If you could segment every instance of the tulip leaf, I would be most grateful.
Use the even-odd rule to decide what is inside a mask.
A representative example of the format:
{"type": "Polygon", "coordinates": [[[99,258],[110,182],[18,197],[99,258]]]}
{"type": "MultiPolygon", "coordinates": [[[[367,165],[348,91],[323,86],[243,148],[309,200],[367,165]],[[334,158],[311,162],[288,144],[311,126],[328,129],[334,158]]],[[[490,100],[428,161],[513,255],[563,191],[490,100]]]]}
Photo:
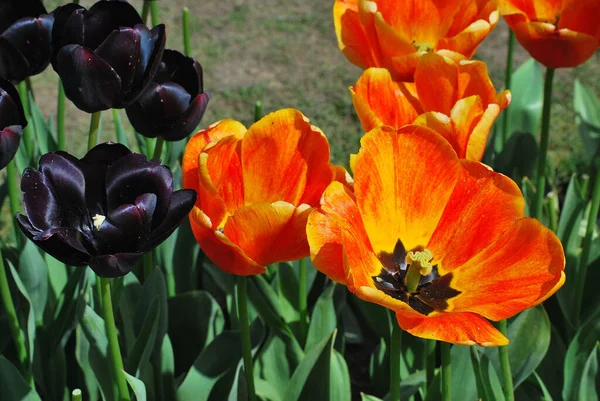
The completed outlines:
{"type": "Polygon", "coordinates": [[[478,347],[474,346],[470,347],[472,367],[474,371],[479,399],[493,401],[504,401],[503,389],[497,374],[489,358],[484,354],[479,352],[478,347]]]}
{"type": "Polygon", "coordinates": [[[29,91],[29,102],[31,113],[31,121],[36,138],[37,145],[41,155],[55,151],[59,148],[56,141],[52,134],[52,130],[46,122],[38,106],[33,98],[32,93],[29,91]]]}
{"type": "Polygon", "coordinates": [[[281,337],[272,333],[268,338],[265,344],[263,352],[259,356],[255,366],[255,375],[260,377],[270,384],[277,393],[280,399],[285,393],[294,367],[291,365],[290,358],[281,356],[287,356],[288,350],[286,343],[281,337]]]}
{"type": "Polygon", "coordinates": [[[248,298],[260,316],[268,325],[273,327],[282,331],[289,329],[287,325],[283,319],[279,303],[279,298],[273,289],[265,279],[261,275],[250,276],[248,283],[248,298]]]}
{"type": "Polygon", "coordinates": [[[168,299],[168,306],[169,314],[168,331],[173,347],[175,359],[175,371],[177,376],[189,370],[196,358],[207,345],[219,334],[223,331],[225,320],[222,310],[211,294],[205,291],[192,291],[168,299]]]}
{"type": "Polygon", "coordinates": [[[257,396],[264,400],[271,401],[284,401],[280,397],[279,393],[275,389],[269,381],[263,380],[255,377],[255,389],[257,396]]]}
{"type": "Polygon", "coordinates": [[[588,88],[582,84],[579,80],[575,80],[574,86],[573,103],[574,110],[577,114],[577,123],[580,135],[584,143],[584,147],[592,160],[600,154],[600,99],[588,88]]]}
{"type": "Polygon", "coordinates": [[[168,329],[168,311],[166,285],[161,269],[155,267],[149,276],[145,281],[135,309],[134,320],[134,329],[138,336],[141,331],[147,312],[158,295],[159,312],[156,336],[153,353],[158,355],[161,349],[163,339],[168,329]]]}
{"type": "Polygon", "coordinates": [[[29,158],[27,154],[27,152],[23,143],[19,146],[14,159],[18,171],[21,172],[30,165],[29,158]]]}
{"type": "Polygon", "coordinates": [[[248,400],[248,388],[243,365],[244,364],[240,363],[237,368],[231,389],[228,396],[228,401],[244,401],[248,400]]]}
{"type": "Polygon", "coordinates": [[[451,379],[452,383],[460,383],[460,386],[454,385],[452,387],[452,399],[461,400],[476,400],[478,391],[477,383],[471,360],[471,346],[467,346],[453,345],[451,348],[451,354],[452,366],[451,371],[452,375],[451,379]]]}
{"type": "Polygon", "coordinates": [[[160,374],[162,378],[162,383],[164,398],[166,400],[176,400],[176,389],[174,373],[175,371],[175,363],[173,349],[169,335],[164,336],[161,354],[161,365],[160,374]]]}
{"type": "Polygon", "coordinates": [[[3,401],[41,401],[40,397],[35,390],[31,388],[23,378],[18,369],[14,366],[2,355],[0,355],[0,392],[3,401]]]}
{"type": "Polygon", "coordinates": [[[598,365],[598,354],[600,351],[600,343],[597,342],[595,347],[592,351],[587,359],[582,372],[581,373],[581,384],[579,390],[579,400],[599,400],[598,392],[600,385],[598,373],[599,368],[598,365]]]}
{"type": "Polygon", "coordinates": [[[388,313],[387,309],[373,303],[363,301],[354,295],[349,298],[349,305],[356,314],[359,322],[362,324],[361,327],[363,331],[371,335],[374,339],[382,338],[387,342],[389,341],[393,325],[392,314],[388,313]]]}
{"type": "Polygon", "coordinates": [[[115,109],[112,109],[112,113],[115,130],[116,141],[128,147],[130,147],[127,134],[123,125],[119,114],[119,110],[115,109]]]}
{"type": "Polygon", "coordinates": [[[158,295],[153,301],[144,319],[142,326],[133,346],[129,352],[127,357],[126,370],[130,372],[135,372],[136,376],[138,375],[140,370],[146,368],[149,363],[151,353],[154,348],[155,341],[158,328],[160,308],[160,303],[158,295]]]}
{"type": "Polygon", "coordinates": [[[146,401],[146,387],[142,381],[122,370],[122,374],[125,376],[126,380],[133,391],[135,395],[137,401],[146,401]]]}
{"type": "Polygon", "coordinates": [[[304,348],[305,352],[314,345],[331,336],[337,326],[336,313],[333,300],[335,285],[333,282],[322,294],[317,301],[313,310],[305,346],[304,348]]]}
{"type": "Polygon", "coordinates": [[[119,308],[118,310],[121,315],[121,320],[123,324],[123,334],[125,339],[126,349],[132,349],[136,336],[134,326],[135,307],[137,304],[141,294],[142,288],[137,278],[134,274],[126,274],[124,277],[122,294],[119,301],[119,308]]]}
{"type": "Polygon", "coordinates": [[[99,391],[98,384],[93,370],[91,366],[89,358],[90,348],[90,343],[84,334],[80,325],[77,325],[75,332],[75,357],[80,368],[83,374],[86,392],[90,400],[95,400],[99,399],[98,393],[99,391]]]}
{"type": "Polygon", "coordinates": [[[27,351],[30,364],[33,364],[34,349],[36,334],[36,328],[34,311],[30,297],[26,288],[22,282],[19,275],[10,261],[5,260],[17,290],[20,295],[18,306],[18,313],[20,310],[19,319],[19,325],[23,330],[26,340],[27,351]]]}
{"type": "Polygon", "coordinates": [[[582,311],[583,321],[586,321],[594,312],[600,308],[600,296],[594,283],[600,282],[600,237],[598,237],[592,241],[588,263],[588,268],[586,278],[586,284],[584,289],[584,293],[582,305],[582,311]]]}
{"type": "Polygon", "coordinates": [[[369,369],[369,374],[373,388],[377,394],[384,394],[388,392],[390,388],[390,365],[389,354],[387,351],[387,345],[383,338],[379,338],[379,343],[375,348],[370,358],[369,369]]]}
{"type": "Polygon", "coordinates": [[[278,263],[275,282],[279,297],[282,316],[287,323],[296,322],[300,320],[299,306],[298,279],[294,271],[294,266],[290,263],[278,263]]]}
{"type": "Polygon", "coordinates": [[[339,352],[332,348],[330,372],[330,378],[329,401],[346,401],[351,399],[351,385],[348,367],[344,358],[339,352]]]}
{"type": "MultiPolygon", "coordinates": [[[[50,255],[45,253],[44,259],[48,268],[49,288],[53,295],[56,300],[64,289],[69,279],[69,275],[65,264],[59,261],[50,255]]],[[[76,270],[84,270],[82,267],[76,270]]]]}
{"type": "Polygon", "coordinates": [[[46,263],[40,252],[39,248],[31,241],[27,241],[19,256],[19,275],[30,297],[37,325],[42,325],[44,313],[48,298],[48,289],[49,285],[48,276],[48,271],[46,263]]]}
{"type": "Polygon", "coordinates": [[[383,400],[379,398],[372,395],[364,394],[366,393],[361,393],[361,401],[383,401],[383,400]]]}
{"type": "Polygon", "coordinates": [[[563,374],[562,370],[556,368],[564,365],[566,353],[566,347],[557,329],[553,323],[552,327],[550,347],[546,356],[536,370],[536,373],[540,375],[540,379],[542,379],[553,398],[557,400],[561,399],[561,393],[563,386],[563,374]]]}

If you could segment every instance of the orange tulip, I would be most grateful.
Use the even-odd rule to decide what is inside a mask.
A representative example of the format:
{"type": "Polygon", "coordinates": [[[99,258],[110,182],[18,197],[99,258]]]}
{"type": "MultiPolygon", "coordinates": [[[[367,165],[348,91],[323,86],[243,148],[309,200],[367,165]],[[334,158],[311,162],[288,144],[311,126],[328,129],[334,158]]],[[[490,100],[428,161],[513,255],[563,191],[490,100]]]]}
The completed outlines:
{"type": "Polygon", "coordinates": [[[425,127],[411,125],[397,130],[387,127],[376,128],[364,136],[355,162],[354,193],[339,183],[332,182],[323,194],[320,208],[313,211],[308,218],[307,233],[313,265],[332,279],[346,286],[361,299],[379,304],[394,311],[401,328],[416,336],[460,344],[489,346],[507,344],[508,340],[485,319],[501,320],[542,302],[561,287],[565,279],[564,271],[565,261],[563,249],[556,235],[535,219],[524,217],[524,199],[515,182],[480,163],[458,158],[449,144],[440,135],[425,127]]]}
{"type": "Polygon", "coordinates": [[[523,47],[528,51],[533,58],[549,68],[568,68],[577,66],[587,61],[600,46],[600,0],[502,0],[500,10],[506,21],[523,47]]]}
{"type": "Polygon", "coordinates": [[[282,261],[296,260],[309,255],[305,229],[307,219],[312,207],[317,205],[324,190],[336,176],[344,178],[341,168],[329,164],[330,150],[325,135],[297,110],[287,109],[267,115],[247,130],[241,123],[231,120],[223,120],[194,135],[187,145],[183,159],[183,187],[197,190],[198,200],[190,215],[190,221],[195,236],[206,255],[224,271],[239,275],[264,274],[266,265],[282,261]]]}
{"type": "Polygon", "coordinates": [[[472,57],[478,46],[495,26],[499,18],[497,0],[339,0],[334,3],[334,21],[339,47],[350,62],[364,69],[371,67],[382,67],[390,70],[394,79],[400,81],[411,81],[419,58],[424,54],[434,51],[458,60],[472,57]]]}
{"type": "Polygon", "coordinates": [[[434,53],[422,56],[416,67],[414,84],[393,81],[389,72],[384,69],[372,68],[365,71],[351,91],[354,105],[365,132],[383,125],[399,128],[408,124],[414,124],[428,126],[444,136],[454,148],[459,157],[477,161],[482,159],[489,133],[494,122],[501,110],[507,107],[510,102],[510,92],[506,90],[498,94],[489,78],[486,65],[480,61],[463,61],[457,62],[434,53]]]}

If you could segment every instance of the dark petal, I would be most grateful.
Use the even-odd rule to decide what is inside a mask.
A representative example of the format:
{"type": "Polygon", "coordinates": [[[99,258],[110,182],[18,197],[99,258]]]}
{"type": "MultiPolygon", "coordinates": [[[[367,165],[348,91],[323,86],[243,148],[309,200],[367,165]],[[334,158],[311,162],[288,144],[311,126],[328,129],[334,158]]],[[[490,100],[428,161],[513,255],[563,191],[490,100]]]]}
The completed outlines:
{"type": "Polygon", "coordinates": [[[14,157],[18,149],[23,132],[22,127],[18,125],[14,125],[5,128],[4,130],[0,131],[0,169],[3,169],[14,157]]]}
{"type": "MultiPolygon", "coordinates": [[[[0,76],[0,90],[3,90],[12,100],[16,106],[18,110],[18,120],[14,123],[10,125],[20,125],[23,127],[27,127],[27,122],[22,104],[20,98],[18,91],[12,83],[6,79],[5,79],[0,76]]],[[[0,91],[0,96],[3,96],[2,92],[0,91]]],[[[0,114],[2,113],[0,105],[0,114]]]]}
{"type": "Polygon", "coordinates": [[[36,17],[42,14],[46,14],[47,12],[41,0],[0,0],[0,34],[6,30],[13,23],[19,19],[26,17],[36,17]]]}
{"type": "Polygon", "coordinates": [[[89,261],[89,265],[98,276],[106,278],[111,278],[123,276],[130,272],[140,260],[144,253],[118,253],[116,254],[108,254],[95,256],[89,261]]]}
{"type": "Polygon", "coordinates": [[[66,95],[78,108],[86,112],[91,113],[111,108],[121,92],[121,81],[118,75],[112,67],[89,49],[78,45],[68,45],[59,50],[57,61],[57,71],[63,83],[66,95]]]}
{"type": "Polygon", "coordinates": [[[186,137],[192,133],[199,124],[205,112],[210,98],[208,92],[198,95],[192,102],[188,109],[181,117],[177,124],[169,131],[164,133],[164,139],[168,141],[177,141],[186,137]]]}
{"type": "Polygon", "coordinates": [[[80,241],[84,238],[76,229],[70,228],[59,228],[43,233],[36,230],[30,223],[26,216],[17,213],[17,221],[22,231],[26,236],[47,253],[51,255],[58,260],[68,265],[77,266],[84,266],[89,263],[90,255],[80,241]]]}
{"type": "Polygon", "coordinates": [[[84,39],[83,22],[87,9],[74,3],[71,3],[57,8],[54,12],[54,21],[52,33],[53,54],[51,60],[52,65],[56,72],[57,66],[56,60],[58,53],[62,47],[71,44],[75,44],[84,45],[84,39]]]}
{"type": "Polygon", "coordinates": [[[21,181],[21,190],[23,193],[23,198],[25,210],[31,224],[37,231],[45,231],[53,228],[60,227],[61,217],[58,203],[53,192],[46,184],[43,176],[39,171],[32,168],[26,168],[23,173],[21,181]]]}
{"type": "Polygon", "coordinates": [[[140,16],[134,7],[126,1],[97,1],[89,10],[85,19],[85,46],[94,49],[101,45],[113,30],[118,30],[123,27],[133,28],[135,25],[143,23],[140,16]]]}
{"type": "Polygon", "coordinates": [[[0,86],[0,129],[10,126],[17,125],[22,125],[21,117],[22,117],[22,110],[20,101],[19,97],[13,97],[0,86]]]}
{"type": "Polygon", "coordinates": [[[125,99],[122,107],[127,107],[133,103],[141,93],[143,93],[155,76],[158,70],[163,53],[166,40],[165,27],[163,24],[159,24],[150,31],[151,35],[151,40],[142,42],[142,56],[141,60],[143,68],[138,71],[143,73],[140,86],[136,88],[139,92],[134,92],[130,93],[128,98],[125,99]]]}
{"type": "Polygon", "coordinates": [[[105,142],[97,145],[87,152],[85,156],[81,160],[82,163],[93,165],[100,165],[108,167],[121,158],[132,153],[126,146],[119,143],[109,142],[105,142]]]}
{"type": "Polygon", "coordinates": [[[136,199],[135,204],[142,216],[143,220],[144,229],[150,230],[152,225],[152,221],[153,215],[155,211],[157,203],[157,198],[155,194],[148,194],[150,193],[141,195],[136,199]]]}
{"type": "Polygon", "coordinates": [[[133,127],[141,134],[148,137],[155,137],[171,130],[175,124],[179,121],[190,105],[191,97],[182,86],[170,82],[160,85],[152,82],[150,86],[138,99],[134,105],[126,109],[128,117],[133,127]]]}
{"type": "Polygon", "coordinates": [[[197,198],[197,195],[195,191],[190,189],[184,189],[175,192],[172,194],[171,203],[167,214],[164,219],[152,232],[147,242],[143,246],[142,251],[149,251],[157,246],[169,237],[188,215],[194,206],[197,198]]]}
{"type": "Polygon", "coordinates": [[[0,36],[0,76],[4,77],[9,80],[19,82],[23,80],[27,77],[27,62],[21,52],[2,36],[0,36]]]}
{"type": "Polygon", "coordinates": [[[142,240],[144,217],[138,208],[135,205],[130,204],[126,205],[122,205],[110,213],[106,218],[100,227],[95,233],[98,239],[99,249],[99,253],[115,253],[125,251],[137,251],[142,240]]]}
{"type": "Polygon", "coordinates": [[[49,64],[52,53],[51,31],[54,19],[51,15],[46,14],[36,18],[24,18],[16,22],[6,31],[1,35],[8,41],[22,54],[26,61],[27,68],[24,73],[28,76],[36,75],[44,70],[49,64]]]}
{"type": "MultiPolygon", "coordinates": [[[[165,78],[166,74],[169,78],[161,82],[171,81],[181,85],[193,97],[202,92],[202,69],[199,63],[193,58],[184,56],[184,55],[177,51],[168,49],[164,51],[161,64],[161,69],[167,70],[168,74],[163,73],[160,78],[165,78]]],[[[156,77],[154,81],[158,81],[156,77]]]]}

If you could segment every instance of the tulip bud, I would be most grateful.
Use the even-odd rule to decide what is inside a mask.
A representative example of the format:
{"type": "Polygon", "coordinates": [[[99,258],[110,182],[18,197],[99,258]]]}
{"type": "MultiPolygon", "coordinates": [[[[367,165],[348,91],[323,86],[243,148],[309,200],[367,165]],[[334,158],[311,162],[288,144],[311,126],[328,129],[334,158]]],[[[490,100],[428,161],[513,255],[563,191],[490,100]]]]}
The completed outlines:
{"type": "Polygon", "coordinates": [[[14,86],[6,79],[0,77],[0,169],[4,168],[14,157],[18,149],[21,138],[23,134],[23,129],[27,124],[23,109],[18,92],[14,86]]]}

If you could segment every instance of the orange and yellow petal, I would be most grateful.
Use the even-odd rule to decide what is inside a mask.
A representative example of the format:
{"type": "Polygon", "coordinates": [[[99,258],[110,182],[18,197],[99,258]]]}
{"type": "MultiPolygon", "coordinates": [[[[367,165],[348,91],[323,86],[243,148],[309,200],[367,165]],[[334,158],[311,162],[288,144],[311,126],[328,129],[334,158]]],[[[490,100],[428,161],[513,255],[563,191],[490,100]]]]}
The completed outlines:
{"type": "Polygon", "coordinates": [[[484,62],[478,61],[470,61],[466,60],[458,63],[459,74],[458,81],[458,99],[465,98],[471,96],[477,96],[481,98],[484,107],[490,104],[497,104],[501,109],[505,109],[510,102],[510,93],[507,89],[498,95],[488,74],[487,66],[484,62]]]}
{"type": "Polygon", "coordinates": [[[458,178],[461,167],[455,152],[447,141],[437,133],[425,127],[411,125],[396,131],[388,127],[376,128],[364,136],[361,141],[362,146],[357,156],[355,166],[355,191],[357,202],[371,245],[377,254],[383,252],[392,253],[399,238],[407,250],[426,245],[435,229],[458,178]]]}
{"type": "Polygon", "coordinates": [[[295,109],[285,109],[271,113],[252,125],[244,136],[241,149],[242,159],[243,185],[246,205],[264,202],[272,203],[278,201],[284,201],[296,206],[305,203],[311,206],[317,205],[322,193],[336,175],[329,161],[330,157],[329,143],[321,130],[311,125],[306,117],[295,109]]]}
{"type": "Polygon", "coordinates": [[[482,123],[482,119],[485,113],[483,105],[480,96],[472,96],[459,100],[454,106],[450,114],[455,135],[454,139],[461,151],[457,151],[459,158],[466,158],[470,160],[479,161],[482,159],[485,149],[489,132],[494,121],[499,112],[499,107],[496,105],[491,105],[490,113],[496,112],[492,119],[490,114],[482,123]]]}
{"type": "Polygon", "coordinates": [[[369,243],[354,197],[349,188],[338,182],[332,182],[327,188],[322,196],[320,208],[313,210],[309,217],[306,229],[312,262],[315,267],[335,281],[347,285],[343,261],[342,230],[354,231],[365,244],[369,243]]]}
{"type": "Polygon", "coordinates": [[[454,123],[458,130],[468,128],[472,130],[467,144],[467,150],[465,158],[468,160],[481,161],[484,155],[487,143],[488,137],[494,123],[500,112],[500,107],[495,104],[489,104],[481,116],[475,117],[478,121],[475,120],[475,126],[467,124],[461,127],[454,123]]]}
{"type": "Polygon", "coordinates": [[[420,105],[417,99],[412,95],[408,84],[394,82],[388,70],[380,68],[370,68],[363,73],[351,91],[354,105],[365,132],[382,125],[388,125],[394,128],[399,128],[413,122],[420,112],[420,105]]]}
{"type": "Polygon", "coordinates": [[[499,17],[497,12],[491,14],[489,21],[481,19],[473,22],[465,29],[456,35],[448,38],[441,39],[436,49],[446,49],[454,51],[463,55],[468,58],[472,57],[480,44],[489,34],[494,28],[498,21],[499,17]]]}
{"type": "Polygon", "coordinates": [[[202,250],[214,264],[224,271],[228,273],[245,276],[265,273],[265,267],[258,264],[247,256],[241,249],[226,238],[220,231],[212,229],[210,220],[199,208],[195,207],[190,214],[190,222],[193,233],[202,250]]]}
{"type": "Polygon", "coordinates": [[[209,126],[206,130],[201,130],[191,137],[186,146],[182,161],[182,179],[184,188],[198,189],[198,158],[208,144],[229,135],[243,135],[246,129],[241,123],[233,120],[223,120],[209,126]]]}
{"type": "Polygon", "coordinates": [[[551,295],[561,286],[565,279],[564,269],[565,265],[564,251],[560,242],[554,233],[533,218],[521,218],[512,225],[501,237],[461,266],[456,268],[451,286],[462,293],[448,301],[449,311],[464,312],[473,312],[493,320],[505,319],[527,308],[537,304],[551,295]]]}
{"type": "Polygon", "coordinates": [[[274,263],[299,259],[309,256],[309,248],[306,236],[306,228],[307,220],[311,210],[310,206],[303,204],[298,207],[286,202],[278,201],[271,204],[266,202],[256,204],[239,209],[227,219],[223,231],[224,236],[242,250],[247,257],[262,266],[274,263]]]}
{"type": "Polygon", "coordinates": [[[600,19],[600,5],[597,0],[579,0],[570,2],[561,14],[558,24],[558,29],[568,29],[574,31],[579,32],[593,36],[600,41],[600,24],[597,23],[600,19]]]}
{"type": "Polygon", "coordinates": [[[450,59],[434,53],[429,53],[422,56],[420,59],[415,72],[415,84],[419,100],[423,106],[423,111],[436,111],[449,115],[452,108],[459,98],[458,83],[459,72],[457,63],[450,59]]]}

